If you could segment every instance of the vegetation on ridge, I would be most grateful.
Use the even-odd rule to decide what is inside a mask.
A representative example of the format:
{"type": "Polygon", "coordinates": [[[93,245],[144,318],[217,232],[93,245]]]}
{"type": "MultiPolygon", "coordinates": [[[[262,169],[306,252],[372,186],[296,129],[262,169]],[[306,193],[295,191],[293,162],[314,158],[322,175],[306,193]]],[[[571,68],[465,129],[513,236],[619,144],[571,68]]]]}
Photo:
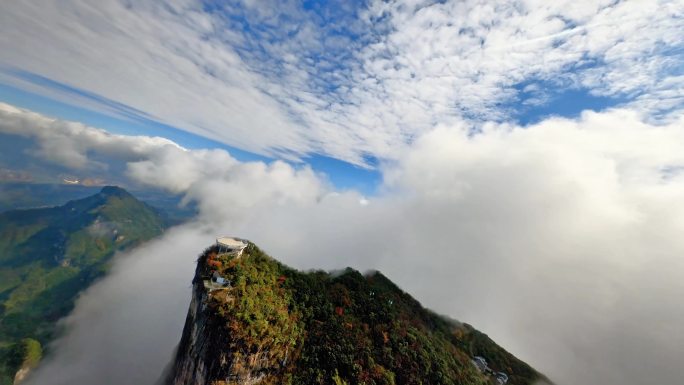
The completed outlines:
{"type": "Polygon", "coordinates": [[[213,341],[219,347],[215,354],[222,357],[231,356],[232,360],[211,378],[212,384],[238,384],[248,378],[259,378],[258,384],[364,384],[371,385],[416,384],[497,384],[495,377],[482,374],[473,364],[471,358],[476,355],[485,355],[492,368],[506,372],[512,385],[530,384],[544,377],[468,325],[447,319],[426,309],[379,272],[363,275],[350,268],[335,274],[318,271],[303,273],[285,266],[274,260],[250,243],[241,256],[217,255],[214,248],[208,249],[199,261],[198,276],[206,279],[216,272],[231,282],[227,288],[210,290],[209,303],[213,324],[224,329],[225,341],[213,341]]]}

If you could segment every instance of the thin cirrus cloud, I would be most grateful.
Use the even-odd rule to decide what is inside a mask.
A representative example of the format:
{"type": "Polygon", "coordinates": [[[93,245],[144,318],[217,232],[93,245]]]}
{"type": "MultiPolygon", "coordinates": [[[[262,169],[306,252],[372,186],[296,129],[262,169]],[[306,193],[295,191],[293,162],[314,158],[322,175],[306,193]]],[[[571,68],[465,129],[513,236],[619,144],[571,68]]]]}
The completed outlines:
{"type": "Polygon", "coordinates": [[[546,89],[581,90],[646,113],[654,120],[674,119],[682,105],[681,32],[684,3],[677,1],[582,1],[540,2],[536,1],[342,2],[305,7],[297,2],[202,2],[187,0],[160,3],[143,1],[55,2],[44,0],[29,2],[4,2],[0,7],[1,80],[7,84],[127,118],[137,114],[248,151],[291,160],[315,153],[367,166],[366,158],[394,159],[419,135],[441,124],[512,120],[519,106],[545,102],[544,92],[521,93],[521,85],[544,84],[546,89]],[[84,92],[80,94],[36,80],[41,77],[84,92]]]}

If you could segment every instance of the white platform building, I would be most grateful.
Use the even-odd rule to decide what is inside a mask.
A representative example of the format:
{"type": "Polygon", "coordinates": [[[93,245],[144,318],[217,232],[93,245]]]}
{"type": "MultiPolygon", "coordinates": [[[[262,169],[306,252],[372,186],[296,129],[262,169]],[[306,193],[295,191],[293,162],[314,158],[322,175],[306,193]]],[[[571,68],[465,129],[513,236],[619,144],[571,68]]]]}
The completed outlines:
{"type": "Polygon", "coordinates": [[[228,253],[237,252],[238,257],[247,245],[247,241],[239,238],[231,237],[221,237],[216,239],[216,245],[218,249],[218,254],[224,253],[228,253]]]}

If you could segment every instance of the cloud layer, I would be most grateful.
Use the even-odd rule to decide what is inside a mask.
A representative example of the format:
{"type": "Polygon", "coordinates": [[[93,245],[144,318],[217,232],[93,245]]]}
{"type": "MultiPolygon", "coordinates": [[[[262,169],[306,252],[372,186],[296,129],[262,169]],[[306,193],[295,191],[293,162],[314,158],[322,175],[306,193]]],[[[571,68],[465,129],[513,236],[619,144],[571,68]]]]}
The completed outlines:
{"type": "MultiPolygon", "coordinates": [[[[180,334],[188,300],[189,283],[195,257],[218,234],[235,234],[251,239],[284,262],[298,268],[335,268],[380,269],[430,308],[479,327],[508,349],[561,384],[679,384],[684,341],[678,330],[684,319],[683,255],[684,195],[684,120],[653,126],[636,111],[626,109],[583,113],[579,119],[549,119],[526,128],[500,123],[479,124],[475,135],[470,125],[441,126],[419,137],[396,161],[383,164],[383,193],[367,199],[353,191],[335,192],[319,174],[283,163],[239,163],[224,151],[186,150],[167,141],[151,138],[118,136],[68,122],[53,121],[37,114],[3,105],[0,109],[0,131],[30,136],[36,140],[35,156],[45,156],[40,148],[59,148],[57,142],[86,157],[79,167],[88,167],[93,156],[123,159],[126,178],[184,194],[198,203],[200,214],[196,221],[172,230],[161,239],[120,259],[112,274],[86,293],[66,322],[67,332],[31,382],[61,384],[86,382],[151,384],[163,369],[180,334]],[[134,155],[120,143],[140,143],[134,155]]],[[[55,155],[52,160],[71,164],[71,159],[55,155]]]]}
{"type": "Polygon", "coordinates": [[[178,0],[160,3],[137,0],[105,0],[94,4],[80,0],[60,2],[42,0],[30,2],[12,1],[0,5],[1,82],[120,117],[155,120],[253,152],[286,158],[317,153],[364,165],[366,156],[395,160],[415,138],[441,124],[454,125],[461,121],[510,120],[523,106],[544,104],[553,92],[582,90],[646,112],[661,120],[682,109],[683,1],[481,1],[451,1],[333,2],[307,8],[294,1],[259,2],[247,1],[209,2],[178,0]]]}

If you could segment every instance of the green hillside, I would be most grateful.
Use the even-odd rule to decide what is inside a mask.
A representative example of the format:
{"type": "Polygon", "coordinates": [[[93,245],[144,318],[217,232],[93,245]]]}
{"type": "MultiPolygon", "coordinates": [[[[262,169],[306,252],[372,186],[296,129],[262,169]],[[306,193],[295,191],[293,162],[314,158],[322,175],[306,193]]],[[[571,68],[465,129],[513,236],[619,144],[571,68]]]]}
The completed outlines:
{"type": "MultiPolygon", "coordinates": [[[[249,244],[241,256],[217,255],[214,248],[209,248],[199,260],[196,281],[219,274],[231,283],[224,288],[208,287],[208,321],[204,332],[214,348],[207,357],[232,357],[227,363],[209,361],[210,373],[207,384],[236,384],[247,378],[261,378],[257,384],[386,384],[498,384],[496,374],[506,373],[508,385],[532,384],[546,378],[470,326],[438,315],[424,307],[379,272],[364,275],[350,268],[333,274],[324,272],[299,272],[283,265],[266,255],[253,244],[249,244]],[[486,358],[488,369],[480,371],[472,361],[477,355],[486,358]]],[[[180,355],[188,350],[187,339],[181,342],[180,355]]]]}
{"type": "Polygon", "coordinates": [[[76,295],[107,270],[109,259],[116,251],[130,248],[158,235],[163,231],[164,223],[158,212],[136,199],[123,189],[116,187],[104,187],[99,193],[57,207],[8,211],[0,214],[0,385],[11,384],[15,373],[25,362],[36,362],[42,345],[51,339],[56,321],[72,309],[76,295]]]}

